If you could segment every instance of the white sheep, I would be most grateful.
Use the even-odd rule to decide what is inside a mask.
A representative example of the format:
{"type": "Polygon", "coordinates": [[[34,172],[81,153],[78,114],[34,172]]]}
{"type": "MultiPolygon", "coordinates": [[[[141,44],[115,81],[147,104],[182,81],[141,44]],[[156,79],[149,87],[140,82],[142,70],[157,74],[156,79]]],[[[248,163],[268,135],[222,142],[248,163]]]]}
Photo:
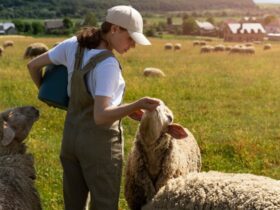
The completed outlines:
{"type": "Polygon", "coordinates": [[[31,106],[26,106],[24,107],[19,107],[7,110],[7,111],[0,113],[0,209],[10,210],[14,210],[18,209],[23,210],[40,210],[42,209],[39,195],[34,185],[34,182],[36,177],[35,173],[33,156],[30,154],[26,154],[26,147],[24,141],[32,127],[34,123],[39,117],[39,111],[31,106]]]}
{"type": "Polygon", "coordinates": [[[182,46],[181,43],[176,43],[174,46],[174,50],[176,51],[177,50],[181,50],[182,46]]]}
{"type": "Polygon", "coordinates": [[[165,186],[161,188],[151,202],[141,209],[144,210],[192,210],[194,209],[209,210],[215,209],[220,210],[252,209],[259,210],[267,209],[276,210],[280,209],[280,181],[266,177],[249,174],[229,173],[216,172],[212,171],[211,172],[193,173],[170,180],[165,186]]]}
{"type": "Polygon", "coordinates": [[[173,44],[171,43],[167,43],[164,45],[164,49],[167,50],[172,50],[173,48],[173,44]]]}
{"type": "Polygon", "coordinates": [[[215,47],[208,45],[204,45],[206,46],[202,46],[200,49],[200,53],[208,53],[213,52],[214,48],[215,47]]]}
{"type": "Polygon", "coordinates": [[[143,74],[145,77],[164,77],[166,76],[164,72],[161,70],[157,68],[152,67],[148,67],[144,69],[143,74]]]}
{"type": "Polygon", "coordinates": [[[14,45],[14,41],[8,40],[4,42],[3,45],[4,48],[11,47],[15,46],[14,45]]]}
{"type": "Polygon", "coordinates": [[[264,45],[263,50],[268,50],[272,48],[272,45],[269,43],[268,43],[264,45]]]}
{"type": "Polygon", "coordinates": [[[162,103],[153,111],[135,112],[129,116],[134,119],[141,120],[136,136],[133,147],[128,157],[126,167],[125,192],[125,197],[129,206],[133,210],[140,210],[142,206],[152,199],[159,189],[167,183],[167,181],[173,178],[187,174],[193,171],[200,171],[201,165],[201,157],[200,150],[194,137],[190,131],[178,124],[173,124],[173,115],[169,108],[162,103]]]}
{"type": "Polygon", "coordinates": [[[24,54],[24,58],[33,58],[44,53],[48,51],[48,47],[43,43],[39,43],[40,42],[36,43],[33,43],[29,45],[26,49],[24,54]]]}

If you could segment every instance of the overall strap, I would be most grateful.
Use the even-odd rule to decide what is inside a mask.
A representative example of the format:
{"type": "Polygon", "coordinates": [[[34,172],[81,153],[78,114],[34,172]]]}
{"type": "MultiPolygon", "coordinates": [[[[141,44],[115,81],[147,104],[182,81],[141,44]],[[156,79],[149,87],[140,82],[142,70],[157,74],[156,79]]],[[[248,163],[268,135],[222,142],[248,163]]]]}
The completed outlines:
{"type": "Polygon", "coordinates": [[[106,50],[104,51],[103,51],[92,57],[86,65],[82,68],[82,72],[85,74],[91,70],[94,69],[95,66],[100,62],[104,60],[109,57],[114,57],[114,55],[111,51],[107,50],[106,50]]]}
{"type": "Polygon", "coordinates": [[[75,56],[75,58],[74,71],[77,70],[79,70],[81,67],[82,62],[85,49],[85,48],[80,47],[79,43],[77,49],[75,56]]]}

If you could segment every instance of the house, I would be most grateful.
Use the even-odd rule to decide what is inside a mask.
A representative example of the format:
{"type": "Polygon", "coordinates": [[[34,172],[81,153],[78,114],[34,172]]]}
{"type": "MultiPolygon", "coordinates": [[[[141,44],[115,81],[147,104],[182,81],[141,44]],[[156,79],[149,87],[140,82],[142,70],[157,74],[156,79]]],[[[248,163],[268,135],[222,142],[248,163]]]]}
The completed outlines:
{"type": "Polygon", "coordinates": [[[16,34],[17,34],[17,31],[15,27],[14,23],[8,22],[3,22],[5,23],[0,23],[0,35],[16,34]]]}
{"type": "Polygon", "coordinates": [[[240,22],[242,23],[228,23],[224,30],[224,41],[239,42],[244,42],[259,41],[263,41],[264,37],[266,36],[266,32],[261,23],[244,23],[240,22]]]}
{"type": "Polygon", "coordinates": [[[216,28],[212,23],[205,21],[201,21],[195,20],[195,22],[197,26],[198,31],[198,35],[211,36],[216,35],[216,28]]]}
{"type": "Polygon", "coordinates": [[[64,25],[63,20],[61,19],[49,19],[44,21],[44,25],[46,33],[53,33],[55,30],[55,32],[62,31],[63,34],[65,28],[64,25]]]}

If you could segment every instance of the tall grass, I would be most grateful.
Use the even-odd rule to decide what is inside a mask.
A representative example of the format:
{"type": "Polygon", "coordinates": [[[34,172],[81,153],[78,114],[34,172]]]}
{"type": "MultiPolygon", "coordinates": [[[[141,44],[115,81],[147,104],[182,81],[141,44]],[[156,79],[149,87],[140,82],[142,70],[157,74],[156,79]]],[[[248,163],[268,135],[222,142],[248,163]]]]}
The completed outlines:
{"type": "MultiPolygon", "coordinates": [[[[191,40],[181,38],[168,41],[181,43],[183,47],[181,51],[163,51],[164,39],[152,39],[153,46],[147,47],[138,46],[122,56],[118,56],[123,68],[123,74],[127,84],[125,102],[130,102],[144,96],[148,96],[161,98],[174,111],[175,121],[187,127],[195,136],[201,149],[203,164],[202,170],[217,170],[229,172],[240,172],[264,175],[280,179],[280,77],[280,64],[279,59],[280,47],[279,43],[273,43],[273,49],[264,52],[261,45],[256,45],[256,55],[231,55],[224,53],[200,54],[198,48],[192,46],[191,40]],[[145,78],[142,74],[144,68],[150,66],[161,68],[167,74],[166,78],[145,78]]],[[[64,38],[54,38],[8,37],[0,37],[0,44],[5,40],[9,39],[15,41],[15,46],[5,50],[4,54],[0,59],[0,110],[15,106],[31,104],[39,108],[41,112],[40,120],[34,126],[28,138],[29,152],[34,154],[37,173],[37,180],[36,184],[41,196],[44,209],[51,210],[63,210],[62,184],[62,172],[59,160],[59,153],[65,112],[47,106],[37,99],[37,91],[28,74],[26,68],[27,60],[23,59],[24,50],[29,43],[41,41],[50,46],[64,38]]],[[[126,118],[122,121],[125,132],[125,159],[130,149],[137,127],[137,123],[126,118]]],[[[123,184],[120,200],[120,209],[128,209],[123,194],[123,184]]]]}

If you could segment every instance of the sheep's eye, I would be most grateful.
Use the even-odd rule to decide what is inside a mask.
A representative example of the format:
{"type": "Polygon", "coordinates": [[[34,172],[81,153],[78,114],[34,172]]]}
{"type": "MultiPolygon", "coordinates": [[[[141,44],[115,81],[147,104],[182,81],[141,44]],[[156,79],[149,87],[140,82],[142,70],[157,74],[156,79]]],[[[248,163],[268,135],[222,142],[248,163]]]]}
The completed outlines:
{"type": "Polygon", "coordinates": [[[167,115],[168,120],[170,123],[174,120],[173,119],[171,115],[167,115]]]}

